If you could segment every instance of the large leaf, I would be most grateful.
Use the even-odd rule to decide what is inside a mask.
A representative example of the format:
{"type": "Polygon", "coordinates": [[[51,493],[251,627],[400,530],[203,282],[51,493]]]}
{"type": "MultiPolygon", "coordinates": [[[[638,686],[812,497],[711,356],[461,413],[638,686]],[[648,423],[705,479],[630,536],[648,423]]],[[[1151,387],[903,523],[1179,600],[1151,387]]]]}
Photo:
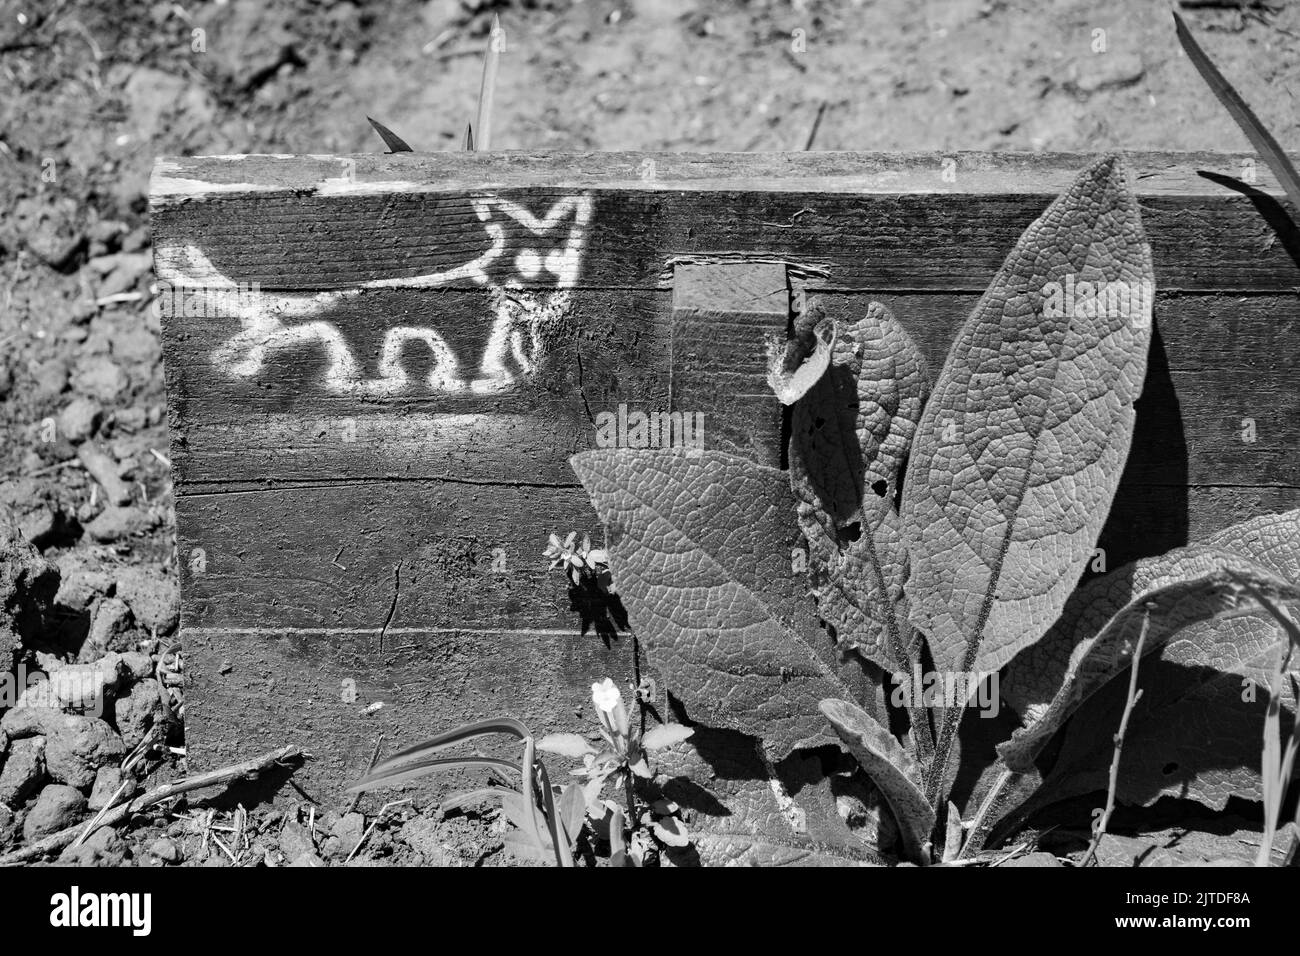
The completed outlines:
{"type": "MultiPolygon", "coordinates": [[[[657,769],[668,778],[663,784],[664,795],[678,804],[688,816],[692,852],[671,854],[674,862],[714,866],[861,866],[888,862],[874,844],[879,832],[850,828],[841,812],[840,799],[876,803],[876,809],[884,813],[878,794],[857,790],[845,774],[827,773],[818,754],[796,753],[775,764],[762,760],[755,740],[734,732],[701,728],[690,741],[667,754],[657,769]]],[[[892,828],[885,833],[892,843],[892,828]]]]}
{"type": "MultiPolygon", "coordinates": [[[[1154,276],[1138,208],[1119,158],[1108,157],[1087,168],[1024,234],[957,336],[920,423],[903,488],[903,518],[912,572],[907,588],[911,622],[929,638],[936,669],[958,672],[994,671],[1045,633],[1060,613],[1089,558],[1112,501],[1131,442],[1135,402],[1141,393],[1151,332],[1150,307],[1154,276]],[[1086,294],[1100,283],[1117,294],[1101,304],[1086,294]],[[1052,296],[1056,289],[1075,292],[1074,299],[1052,296]]],[[[950,739],[961,713],[958,706],[945,713],[943,735],[950,739]]]]}
{"type": "Polygon", "coordinates": [[[790,448],[790,483],[798,503],[798,518],[809,547],[809,570],[820,615],[835,628],[839,640],[887,670],[911,669],[911,635],[902,593],[906,577],[906,553],[895,501],[903,466],[930,387],[925,361],[908,335],[883,305],[873,302],[860,320],[839,330],[830,369],[793,408],[790,448]]]}
{"type": "Polygon", "coordinates": [[[888,802],[899,827],[905,850],[912,861],[921,862],[923,847],[930,841],[930,833],[936,822],[936,811],[923,794],[920,769],[888,730],[855,705],[840,699],[821,702],[822,711],[848,747],[851,753],[888,802]]]}
{"type": "Polygon", "coordinates": [[[726,453],[683,449],[642,450],[604,449],[577,454],[571,461],[609,535],[611,571],[649,661],[667,678],[667,689],[685,704],[692,719],[711,726],[731,728],[762,739],[771,759],[778,760],[797,748],[838,742],[816,708],[828,696],[860,701],[870,698],[860,663],[837,658],[831,638],[818,624],[806,595],[805,575],[794,570],[790,556],[800,537],[786,473],[726,453]]]}
{"type": "MultiPolygon", "coordinates": [[[[1127,727],[1117,795],[1123,803],[1148,804],[1165,795],[1186,797],[1220,810],[1231,796],[1258,801],[1262,796],[1259,772],[1269,681],[1277,666],[1283,639],[1274,619],[1263,610],[1190,626],[1141,663],[1138,678],[1144,693],[1127,727]]],[[[1117,727],[1127,690],[1124,681],[1113,680],[1080,707],[1065,732],[1060,751],[1038,799],[1038,805],[1106,787],[1113,729],[1117,727]]],[[[1243,555],[1283,579],[1300,582],[1300,509],[1258,517],[1208,537],[1208,544],[1243,555]]],[[[1294,719],[1296,701],[1284,683],[1285,725],[1294,719]]],[[[1286,601],[1294,615],[1300,602],[1286,601]]]]}
{"type": "Polygon", "coordinates": [[[1265,567],[1224,549],[1195,545],[1135,563],[1081,587],[1071,602],[1081,613],[1065,615],[1039,646],[1051,644],[1051,651],[1060,651],[1071,628],[1094,625],[1107,609],[1114,612],[1074,646],[1058,689],[1046,705],[1027,705],[1016,683],[1027,682],[1036,687],[1043,670],[1034,665],[1049,654],[1035,654],[1032,647],[1009,665],[1003,697],[1023,708],[1026,724],[997,749],[1011,770],[1027,771],[1040,750],[1073,712],[1112,678],[1129,670],[1144,618],[1149,622],[1143,653],[1155,653],[1188,628],[1261,605],[1240,581],[1247,581],[1272,600],[1283,601],[1300,599],[1300,588],[1265,567]],[[1117,608],[1122,594],[1133,595],[1117,608]]]}

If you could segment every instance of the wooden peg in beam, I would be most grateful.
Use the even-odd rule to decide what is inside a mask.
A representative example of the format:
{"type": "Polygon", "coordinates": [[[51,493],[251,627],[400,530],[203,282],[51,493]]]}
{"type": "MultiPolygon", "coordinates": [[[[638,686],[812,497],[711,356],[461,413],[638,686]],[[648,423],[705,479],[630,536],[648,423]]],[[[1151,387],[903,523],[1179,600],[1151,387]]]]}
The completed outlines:
{"type": "Polygon", "coordinates": [[[784,340],[788,330],[791,304],[789,280],[785,264],[740,262],[709,264],[679,264],[674,268],[669,396],[670,411],[703,415],[704,447],[742,456],[779,468],[782,462],[783,408],[767,384],[766,336],[774,334],[784,340]]]}

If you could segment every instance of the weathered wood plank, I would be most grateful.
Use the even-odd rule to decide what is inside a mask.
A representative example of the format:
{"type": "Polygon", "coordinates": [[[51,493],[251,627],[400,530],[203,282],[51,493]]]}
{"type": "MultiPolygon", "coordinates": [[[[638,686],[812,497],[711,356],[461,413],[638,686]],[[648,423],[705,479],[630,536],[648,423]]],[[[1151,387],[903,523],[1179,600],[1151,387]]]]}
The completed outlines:
{"type": "MultiPolygon", "coordinates": [[[[622,682],[633,678],[631,641],[615,641],[607,648],[596,636],[540,631],[402,631],[383,654],[375,653],[373,634],[344,631],[245,631],[188,627],[185,633],[190,702],[186,714],[187,741],[203,765],[220,766],[246,758],[249,753],[295,743],[313,757],[293,778],[314,799],[330,804],[347,784],[364,774],[376,739],[383,734],[385,754],[459,724],[489,716],[510,715],[524,721],[535,732],[580,726],[590,719],[590,682],[608,676],[622,682]]],[[[562,778],[567,767],[551,758],[552,778],[562,778]]],[[[430,778],[429,789],[444,789],[448,781],[430,778]]],[[[483,742],[488,752],[495,752],[492,741],[483,742]]],[[[500,754],[518,759],[519,752],[500,754]]]]}
{"type": "Polygon", "coordinates": [[[573,487],[481,486],[459,482],[358,482],[271,488],[248,492],[182,496],[177,499],[185,626],[379,628],[386,620],[390,627],[469,628],[533,627],[578,629],[580,616],[571,610],[566,578],[548,568],[542,553],[549,533],[588,532],[599,540],[599,527],[581,491],[573,487]]]}
{"type": "MultiPolygon", "coordinates": [[[[319,345],[306,344],[269,359],[260,374],[247,378],[227,374],[210,359],[238,328],[237,320],[226,318],[168,318],[165,333],[173,411],[184,432],[174,458],[179,495],[260,488],[268,481],[298,483],[454,478],[467,482],[575,485],[568,457],[596,445],[599,415],[616,416],[620,404],[649,413],[669,409],[671,291],[593,290],[577,298],[574,312],[557,331],[535,374],[514,390],[492,395],[438,392],[422,386],[428,356],[417,345],[405,353],[412,386],[392,396],[341,396],[321,387],[326,357],[319,345]],[[202,414],[191,413],[192,401],[202,401],[202,414]]],[[[1300,484],[1300,462],[1293,453],[1300,419],[1300,390],[1293,388],[1287,371],[1300,347],[1300,300],[1294,296],[1158,295],[1154,307],[1157,334],[1129,479],[1150,484],[1300,484]],[[1254,443],[1241,438],[1247,420],[1254,420],[1254,443]]],[[[377,294],[376,308],[340,307],[336,322],[372,369],[385,331],[395,320],[448,329],[448,338],[471,355],[483,350],[486,292],[390,290],[377,294]]],[[[828,314],[850,322],[876,297],[887,304],[909,330],[935,370],[942,364],[955,330],[979,297],[969,294],[819,293],[828,314]]],[[[706,369],[697,382],[728,382],[748,365],[740,392],[778,409],[767,393],[759,331],[743,357],[717,335],[704,331],[700,340],[716,352],[722,375],[706,369]]],[[[711,408],[704,426],[714,438],[732,413],[715,394],[689,406],[711,408]]],[[[780,412],[767,421],[774,430],[780,412]]]]}
{"type": "MultiPolygon", "coordinates": [[[[513,712],[541,731],[571,728],[595,678],[631,676],[630,642],[580,634],[584,616],[540,554],[548,534],[599,530],[567,463],[572,453],[600,444],[599,425],[620,410],[703,412],[705,443],[780,463],[780,407],[766,392],[762,332],[784,330],[794,281],[838,317],[856,318],[874,297],[893,309],[937,370],[955,333],[1022,230],[1091,158],[1085,156],[820,154],[726,155],[448,154],[437,155],[205,158],[161,161],[151,197],[163,318],[187,646],[193,683],[189,741],[196,766],[244,755],[253,742],[300,742],[317,757],[301,779],[329,796],[362,767],[380,727],[396,745],[489,713],[513,712]],[[341,682],[354,681],[358,699],[344,702],[341,682]]],[[[1264,167],[1250,196],[1197,173],[1240,174],[1245,155],[1136,153],[1128,156],[1156,260],[1156,334],[1130,462],[1100,542],[1108,566],[1173,547],[1254,515],[1300,505],[1294,354],[1300,349],[1299,243],[1264,167]]]]}
{"type": "MultiPolygon", "coordinates": [[[[882,290],[931,289],[982,291],[1020,233],[1089,160],[1077,155],[736,154],[667,156],[656,154],[497,154],[471,158],[450,154],[424,155],[160,160],[152,191],[159,276],[167,282],[185,260],[184,247],[202,230],[206,255],[220,274],[273,289],[326,289],[449,272],[491,250],[491,226],[501,226],[503,246],[494,267],[512,270],[520,252],[568,241],[578,205],[588,200],[593,208],[582,238],[577,287],[648,287],[668,280],[665,261],[678,256],[770,257],[827,269],[836,288],[882,290]],[[531,212],[532,218],[512,217],[512,202],[531,212]],[[218,219],[207,208],[215,202],[224,210],[218,219]]],[[[1300,238],[1279,205],[1280,189],[1262,167],[1247,196],[1199,173],[1240,176],[1249,156],[1219,154],[1127,153],[1153,249],[1158,287],[1167,290],[1289,291],[1294,285],[1300,238]]],[[[548,273],[519,277],[525,286],[547,287],[548,273]]],[[[468,284],[465,274],[442,282],[468,284]]]]}

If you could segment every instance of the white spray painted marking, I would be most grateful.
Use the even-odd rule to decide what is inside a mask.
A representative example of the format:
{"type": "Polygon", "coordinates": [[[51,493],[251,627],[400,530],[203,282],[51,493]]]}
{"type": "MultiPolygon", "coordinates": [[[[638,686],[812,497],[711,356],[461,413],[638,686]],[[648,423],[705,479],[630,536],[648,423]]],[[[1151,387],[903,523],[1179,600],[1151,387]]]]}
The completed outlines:
{"type": "Polygon", "coordinates": [[[568,290],[577,283],[593,204],[589,194],[561,198],[543,218],[510,201],[490,196],[470,200],[490,242],[488,249],[470,261],[442,271],[411,277],[368,280],[353,288],[310,294],[267,293],[242,287],[220,272],[195,245],[161,245],[157,251],[159,277],[178,289],[204,294],[208,309],[240,319],[241,330],[212,353],[213,363],[234,377],[249,378],[261,373],[272,353],[312,343],[322,346],[329,361],[321,385],[335,394],[381,396],[397,394],[413,384],[401,362],[404,348],[413,341],[427,346],[435,364],[425,384],[432,391],[493,393],[509,389],[519,375],[532,375],[546,350],[545,330],[561,321],[572,307],[568,290]],[[304,322],[371,288],[432,288],[467,280],[488,288],[494,315],[476,377],[466,383],[456,354],[435,327],[397,326],[385,332],[376,377],[367,378],[343,335],[333,323],[320,319],[304,322]],[[568,225],[566,241],[543,258],[532,248],[521,249],[512,264],[518,275],[498,284],[490,281],[487,269],[504,255],[507,233],[494,214],[502,214],[534,235],[544,236],[568,225]],[[534,279],[544,270],[554,278],[554,292],[538,293],[522,290],[520,279],[534,279]]]}

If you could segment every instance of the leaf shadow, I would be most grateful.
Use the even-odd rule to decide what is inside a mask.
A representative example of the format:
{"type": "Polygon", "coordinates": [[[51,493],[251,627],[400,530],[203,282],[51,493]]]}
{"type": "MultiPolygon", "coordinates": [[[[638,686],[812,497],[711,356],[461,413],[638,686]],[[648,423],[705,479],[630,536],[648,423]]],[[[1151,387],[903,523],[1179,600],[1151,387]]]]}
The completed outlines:
{"type": "MultiPolygon", "coordinates": [[[[1258,767],[1270,694],[1267,687],[1256,682],[1256,699],[1242,701],[1244,674],[1204,665],[1190,664],[1147,656],[1139,666],[1139,685],[1144,693],[1134,710],[1121,753],[1119,792],[1122,802],[1145,805],[1158,799],[1167,788],[1176,788],[1174,798],[1196,799],[1197,780],[1212,780],[1230,771],[1258,767]]],[[[1057,737],[1062,743],[1032,812],[1078,794],[1105,789],[1113,750],[1112,734],[1119,724],[1127,697],[1128,679],[1113,679],[1074,714],[1057,737]]],[[[1290,735],[1295,713],[1283,704],[1280,723],[1282,739],[1290,735]]]]}
{"type": "Polygon", "coordinates": [[[1273,230],[1284,249],[1296,265],[1300,268],[1300,228],[1287,210],[1277,199],[1255,187],[1236,178],[1207,170],[1198,170],[1197,174],[1203,178],[1248,197],[1257,211],[1273,230]]]}
{"type": "MultiPolygon", "coordinates": [[[[1130,452],[1106,522],[1098,538],[1098,546],[1104,555],[1104,569],[1117,568],[1139,558],[1154,556],[1187,544],[1189,527],[1188,492],[1188,452],[1180,405],[1172,379],[1167,352],[1157,321],[1153,319],[1153,332],[1143,393],[1135,404],[1136,418],[1130,452]]],[[[1083,580],[1105,571],[1090,567],[1083,580]]]]}
{"type": "Polygon", "coordinates": [[[570,610],[579,614],[581,624],[580,633],[584,635],[593,630],[608,649],[621,632],[630,631],[628,614],[617,594],[603,592],[594,581],[584,577],[581,584],[576,585],[570,582],[568,588],[570,610]]]}

